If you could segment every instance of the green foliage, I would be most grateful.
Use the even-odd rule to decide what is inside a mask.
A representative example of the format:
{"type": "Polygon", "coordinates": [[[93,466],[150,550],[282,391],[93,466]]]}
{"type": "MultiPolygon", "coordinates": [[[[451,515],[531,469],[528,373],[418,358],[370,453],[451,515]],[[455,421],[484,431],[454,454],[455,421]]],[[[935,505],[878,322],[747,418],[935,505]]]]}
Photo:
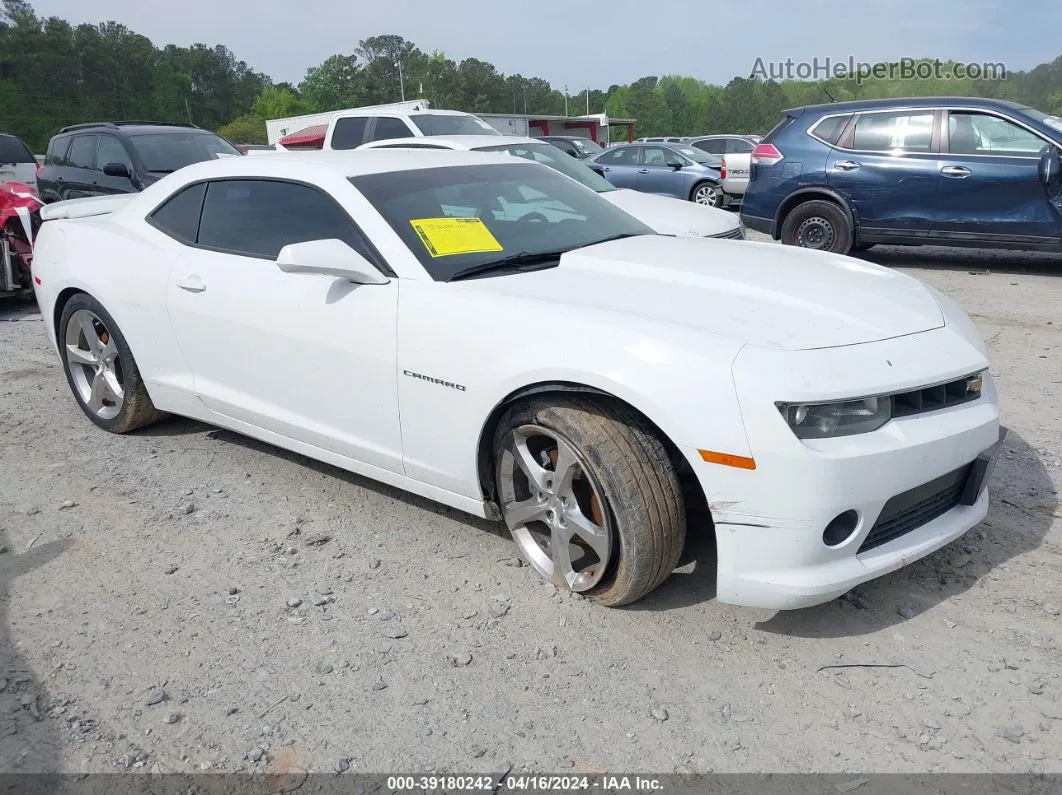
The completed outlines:
{"type": "Polygon", "coordinates": [[[838,78],[818,82],[769,80],[759,76],[737,77],[722,87],[686,75],[645,76],[631,83],[565,94],[541,78],[502,74],[491,64],[472,57],[456,62],[441,51],[424,52],[399,35],[377,35],[360,40],[353,53],[333,55],[308,70],[298,87],[273,82],[238,59],[224,46],[160,47],[116,22],[73,26],[62,18],[38,18],[28,0],[0,0],[0,130],[19,134],[39,153],[61,125],[103,119],[140,119],[187,121],[218,131],[238,144],[265,141],[265,119],[410,99],[427,98],[436,107],[486,113],[565,114],[578,115],[603,111],[615,118],[636,118],[636,136],[767,132],[785,108],[837,100],[940,95],[984,96],[1018,101],[1051,113],[1062,114],[1062,58],[1001,79],[951,80],[935,76],[912,80],[871,78],[862,80],[838,78]]]}

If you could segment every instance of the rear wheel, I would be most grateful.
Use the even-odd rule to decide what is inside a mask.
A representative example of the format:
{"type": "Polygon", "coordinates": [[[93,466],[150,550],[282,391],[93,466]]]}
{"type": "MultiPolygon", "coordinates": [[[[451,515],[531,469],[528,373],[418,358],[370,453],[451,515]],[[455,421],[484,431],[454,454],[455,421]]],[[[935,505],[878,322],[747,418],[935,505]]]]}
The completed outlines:
{"type": "Polygon", "coordinates": [[[582,593],[604,605],[617,606],[634,602],[658,587],[678,565],[685,539],[686,517],[679,482],[663,444],[644,420],[629,409],[611,401],[577,397],[540,398],[515,406],[501,419],[494,439],[496,484],[502,515],[520,550],[534,568],[559,588],[582,593]]]}
{"type": "Polygon", "coordinates": [[[695,203],[718,208],[722,206],[725,200],[724,194],[722,190],[719,186],[708,183],[702,183],[695,186],[691,193],[690,200],[695,203]]]}
{"type": "Polygon", "coordinates": [[[820,200],[812,200],[798,205],[786,217],[781,228],[781,239],[784,244],[841,254],[849,252],[852,246],[853,231],[846,215],[840,207],[832,202],[820,200]]]}
{"type": "Polygon", "coordinates": [[[89,419],[98,426],[113,433],[125,433],[150,424],[166,416],[154,407],[124,337],[113,319],[100,303],[90,296],[83,293],[73,296],[64,307],[58,330],[60,353],[70,387],[79,405],[89,419]]]}

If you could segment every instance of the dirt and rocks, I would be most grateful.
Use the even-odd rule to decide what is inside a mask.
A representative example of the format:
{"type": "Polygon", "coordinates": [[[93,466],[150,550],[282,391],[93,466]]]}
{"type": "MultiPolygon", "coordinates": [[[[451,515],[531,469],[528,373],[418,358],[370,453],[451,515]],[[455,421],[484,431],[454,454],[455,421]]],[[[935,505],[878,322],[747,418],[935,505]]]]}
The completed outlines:
{"type": "Polygon", "coordinates": [[[940,287],[965,305],[989,342],[1009,438],[992,483],[993,504],[986,522],[938,553],[819,608],[789,613],[733,608],[714,601],[709,553],[677,572],[657,593],[628,609],[608,610],[544,584],[520,560],[502,528],[221,430],[178,419],[124,438],[97,431],[77,410],[39,320],[25,305],[0,311],[0,771],[267,771],[271,772],[524,771],[1062,772],[1062,509],[1062,257],[882,248],[863,255],[940,287]]]}

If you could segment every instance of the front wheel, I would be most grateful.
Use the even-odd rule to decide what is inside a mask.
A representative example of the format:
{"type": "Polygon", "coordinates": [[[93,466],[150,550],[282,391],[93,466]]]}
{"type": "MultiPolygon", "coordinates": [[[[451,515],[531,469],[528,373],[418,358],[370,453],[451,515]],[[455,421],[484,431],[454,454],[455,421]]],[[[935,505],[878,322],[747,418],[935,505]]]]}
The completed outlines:
{"type": "Polygon", "coordinates": [[[691,193],[690,200],[695,203],[711,207],[718,208],[722,207],[725,201],[725,194],[719,186],[708,183],[703,183],[694,187],[691,193]]]}
{"type": "Polygon", "coordinates": [[[650,426],[630,409],[608,400],[579,397],[538,398],[515,406],[501,419],[494,441],[497,496],[505,522],[524,556],[541,575],[561,589],[582,593],[606,606],[619,606],[636,601],[658,587],[678,565],[685,539],[686,515],[679,482],[666,450],[650,426]]]}
{"type": "Polygon", "coordinates": [[[114,320],[99,302],[87,294],[82,293],[72,297],[64,306],[58,331],[60,353],[70,387],[79,405],[89,419],[98,426],[113,433],[125,433],[155,422],[165,415],[154,407],[126,341],[114,320]]]}
{"type": "Polygon", "coordinates": [[[851,224],[842,208],[832,202],[820,200],[812,200],[799,205],[787,215],[781,229],[781,241],[785,244],[834,253],[845,254],[851,250],[853,235],[851,224]]]}

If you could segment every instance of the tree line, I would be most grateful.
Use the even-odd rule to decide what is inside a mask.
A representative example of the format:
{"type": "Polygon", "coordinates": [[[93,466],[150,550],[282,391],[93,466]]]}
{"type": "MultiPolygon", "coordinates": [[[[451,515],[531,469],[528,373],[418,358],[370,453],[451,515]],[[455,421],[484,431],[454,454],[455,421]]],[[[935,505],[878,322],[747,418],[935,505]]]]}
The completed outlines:
{"type": "Polygon", "coordinates": [[[482,113],[583,114],[605,112],[616,118],[636,118],[635,135],[693,135],[719,132],[762,133],[774,126],[784,108],[814,103],[887,97],[949,95],[992,97],[1017,101],[1050,113],[1062,114],[1062,56],[1026,72],[1012,72],[1004,77],[954,80],[937,77],[908,80],[871,77],[863,80],[836,78],[824,81],[774,80],[751,74],[719,87],[686,75],[645,76],[633,82],[568,94],[541,78],[501,73],[493,64],[471,57],[456,61],[439,51],[425,52],[399,35],[377,35],[360,40],[350,53],[333,55],[308,70],[299,84],[279,83],[240,60],[225,45],[160,46],[117,22],[73,25],[59,17],[40,18],[28,0],[0,0],[0,131],[17,134],[42,153],[50,137],[66,124],[112,119],[189,122],[216,131],[236,143],[265,143],[265,119],[397,101],[402,97],[428,99],[434,107],[482,113]]]}

